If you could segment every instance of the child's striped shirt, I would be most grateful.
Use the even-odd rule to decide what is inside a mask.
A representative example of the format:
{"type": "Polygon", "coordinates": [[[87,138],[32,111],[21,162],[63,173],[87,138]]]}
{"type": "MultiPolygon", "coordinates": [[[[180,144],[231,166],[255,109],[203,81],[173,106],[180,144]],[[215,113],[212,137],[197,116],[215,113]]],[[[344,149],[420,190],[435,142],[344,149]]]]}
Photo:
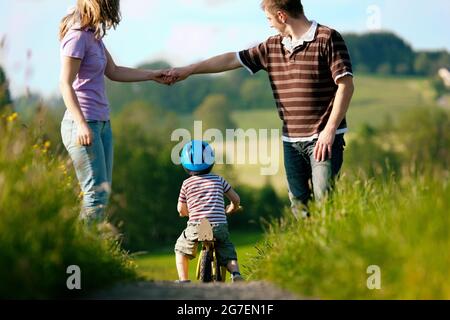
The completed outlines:
{"type": "Polygon", "coordinates": [[[206,218],[212,223],[222,224],[227,223],[223,194],[229,191],[231,188],[230,184],[222,177],[212,174],[205,174],[207,175],[193,176],[184,181],[179,196],[179,202],[186,203],[189,211],[189,222],[194,223],[199,223],[201,219],[206,218]]]}

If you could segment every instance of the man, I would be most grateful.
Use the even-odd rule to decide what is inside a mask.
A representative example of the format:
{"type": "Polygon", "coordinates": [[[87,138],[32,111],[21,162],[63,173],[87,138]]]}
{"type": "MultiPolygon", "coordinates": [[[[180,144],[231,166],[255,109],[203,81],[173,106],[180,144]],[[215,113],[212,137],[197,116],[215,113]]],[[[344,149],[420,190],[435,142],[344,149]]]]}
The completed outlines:
{"type": "Polygon", "coordinates": [[[338,32],[306,18],[300,0],[263,0],[261,5],[272,27],[279,31],[279,35],[273,36],[256,47],[236,53],[228,53],[182,68],[173,69],[171,75],[175,81],[181,81],[194,74],[216,73],[243,67],[253,74],[261,70],[268,72],[279,115],[283,122],[283,141],[285,164],[292,210],[296,218],[309,216],[307,207],[312,191],[316,200],[321,200],[332,187],[334,178],[338,175],[343,162],[344,134],[347,130],[345,117],[354,91],[352,67],[349,54],[343,38],[338,32]],[[311,192],[310,181],[313,187],[311,192]]]}

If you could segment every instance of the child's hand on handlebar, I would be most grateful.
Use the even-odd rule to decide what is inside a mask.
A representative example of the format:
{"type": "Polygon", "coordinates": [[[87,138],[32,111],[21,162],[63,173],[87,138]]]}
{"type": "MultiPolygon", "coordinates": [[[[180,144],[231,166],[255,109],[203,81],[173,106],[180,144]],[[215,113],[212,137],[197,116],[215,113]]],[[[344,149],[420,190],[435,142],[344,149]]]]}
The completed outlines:
{"type": "Polygon", "coordinates": [[[239,211],[243,209],[242,208],[239,204],[239,206],[236,206],[232,203],[226,207],[226,214],[229,215],[230,215],[239,211]]]}

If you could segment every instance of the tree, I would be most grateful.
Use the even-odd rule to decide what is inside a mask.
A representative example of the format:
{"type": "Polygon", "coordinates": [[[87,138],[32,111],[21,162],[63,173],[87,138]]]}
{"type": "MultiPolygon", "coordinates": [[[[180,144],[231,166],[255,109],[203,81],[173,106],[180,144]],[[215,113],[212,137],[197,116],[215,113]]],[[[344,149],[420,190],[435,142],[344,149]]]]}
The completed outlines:
{"type": "Polygon", "coordinates": [[[269,82],[265,73],[260,73],[266,76],[263,78],[259,78],[255,77],[249,79],[244,82],[240,90],[240,94],[244,109],[251,109],[274,108],[273,94],[269,82]]]}
{"type": "Polygon", "coordinates": [[[180,187],[187,174],[180,167],[171,162],[172,143],[170,143],[170,133],[176,125],[172,114],[164,112],[160,109],[144,102],[135,102],[125,107],[121,113],[114,116],[113,121],[115,145],[113,180],[113,192],[109,211],[112,221],[124,234],[124,246],[128,249],[134,251],[145,250],[156,246],[162,242],[169,243],[175,240],[186,221],[179,219],[176,207],[180,187]]]}
{"type": "Polygon", "coordinates": [[[437,74],[438,70],[441,68],[448,68],[450,65],[450,54],[446,51],[422,51],[417,53],[415,58],[414,65],[414,69],[416,74],[421,75],[433,76],[437,74]]]}
{"type": "Polygon", "coordinates": [[[202,104],[198,107],[194,114],[196,120],[201,120],[203,123],[203,128],[204,130],[213,128],[221,130],[222,132],[227,129],[231,129],[237,127],[231,117],[231,108],[229,100],[223,95],[211,95],[206,97],[202,104]]]}
{"type": "Polygon", "coordinates": [[[413,66],[415,55],[410,45],[394,34],[385,32],[378,32],[374,33],[369,33],[361,35],[352,34],[348,34],[344,36],[349,49],[353,64],[355,68],[361,64],[365,66],[373,73],[379,73],[377,72],[396,74],[412,74],[414,70],[413,66]]]}
{"type": "Polygon", "coordinates": [[[282,213],[284,208],[284,204],[278,196],[268,180],[266,183],[255,196],[255,206],[253,209],[257,216],[261,222],[270,222],[271,219],[280,217],[282,213]]]}

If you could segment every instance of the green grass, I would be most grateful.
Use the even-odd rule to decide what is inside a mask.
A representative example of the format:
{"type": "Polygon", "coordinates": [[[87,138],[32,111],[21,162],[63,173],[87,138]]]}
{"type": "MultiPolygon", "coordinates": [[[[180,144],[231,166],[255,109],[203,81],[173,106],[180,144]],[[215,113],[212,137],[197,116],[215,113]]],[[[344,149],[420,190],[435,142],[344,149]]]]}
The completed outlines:
{"type": "Polygon", "coordinates": [[[355,79],[356,90],[348,114],[348,121],[350,128],[356,129],[366,123],[376,127],[384,124],[386,118],[390,117],[394,123],[408,112],[411,108],[435,106],[434,95],[435,94],[429,79],[416,77],[393,77],[371,76],[357,76],[355,79]]]}
{"type": "Polygon", "coordinates": [[[0,298],[9,299],[38,299],[74,297],[112,284],[117,281],[134,279],[136,275],[131,261],[118,242],[95,231],[82,227],[78,220],[78,189],[66,159],[53,156],[51,144],[34,133],[32,127],[25,128],[20,124],[21,118],[16,119],[17,114],[5,114],[0,116],[0,298]],[[66,281],[69,276],[66,271],[71,264],[79,266],[82,274],[81,279],[82,291],[68,291],[66,281]]]}
{"type": "MultiPolygon", "coordinates": [[[[173,247],[165,247],[153,253],[135,255],[135,262],[137,265],[137,273],[143,278],[147,280],[155,280],[160,281],[164,280],[171,281],[178,279],[175,263],[175,255],[173,251],[173,247]]],[[[247,233],[240,231],[234,232],[230,229],[231,236],[231,240],[235,245],[238,256],[238,261],[240,265],[241,271],[244,275],[249,272],[246,267],[248,265],[250,256],[253,256],[256,252],[255,246],[260,239],[264,236],[260,233],[247,233]]],[[[195,279],[197,259],[190,261],[190,273],[189,273],[191,280],[195,279]]]]}
{"type": "Polygon", "coordinates": [[[428,176],[410,177],[390,182],[344,179],[340,182],[332,200],[320,207],[312,208],[313,219],[298,222],[286,217],[280,224],[274,224],[272,230],[266,237],[266,246],[261,246],[262,252],[255,256],[251,264],[252,269],[251,278],[271,281],[287,289],[304,295],[326,299],[450,299],[450,262],[449,239],[450,186],[448,172],[435,179],[428,176]],[[381,290],[369,290],[366,285],[368,277],[367,268],[373,265],[379,266],[381,270],[381,290]]]}

